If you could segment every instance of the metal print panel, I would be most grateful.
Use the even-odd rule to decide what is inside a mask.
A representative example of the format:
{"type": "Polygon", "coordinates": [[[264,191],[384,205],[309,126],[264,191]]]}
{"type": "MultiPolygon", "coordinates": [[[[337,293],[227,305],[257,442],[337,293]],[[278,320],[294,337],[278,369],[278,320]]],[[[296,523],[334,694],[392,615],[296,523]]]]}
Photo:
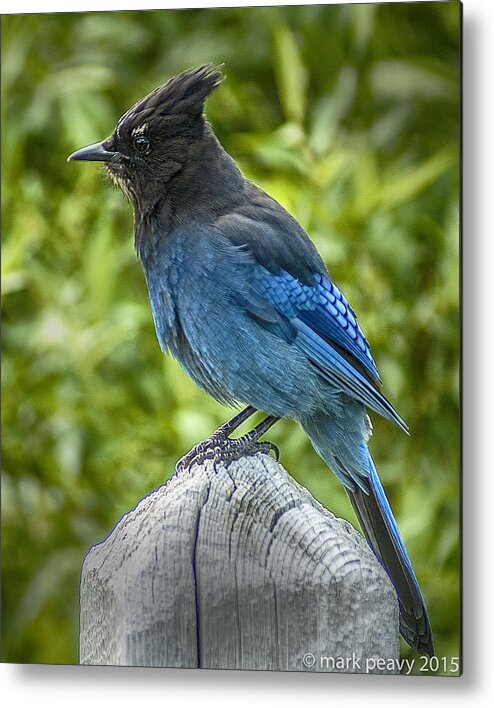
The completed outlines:
{"type": "Polygon", "coordinates": [[[460,196],[460,3],[423,2],[23,15],[2,17],[3,362],[4,366],[2,508],[2,661],[7,662],[458,676],[460,672],[459,264],[460,196]]]}

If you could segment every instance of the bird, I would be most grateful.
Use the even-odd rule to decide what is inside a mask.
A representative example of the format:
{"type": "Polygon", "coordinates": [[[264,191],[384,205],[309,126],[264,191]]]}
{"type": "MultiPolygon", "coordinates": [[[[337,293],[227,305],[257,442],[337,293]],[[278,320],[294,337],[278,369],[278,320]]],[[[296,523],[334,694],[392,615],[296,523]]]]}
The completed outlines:
{"type": "Polygon", "coordinates": [[[393,583],[398,598],[400,634],[419,655],[434,655],[431,625],[421,590],[367,444],[372,431],[368,410],[375,412],[408,433],[406,424],[382,392],[382,384],[372,353],[352,307],[331,277],[313,242],[295,218],[268,194],[244,176],[233,158],[224,150],[205,115],[205,100],[223,81],[222,69],[207,63],[174,76],[142,98],[121,116],[109,138],[73,152],[67,160],[99,161],[132,203],[134,212],[134,247],[144,270],[156,333],[161,349],[174,357],[198,386],[223,405],[246,407],[183,458],[178,467],[212,458],[228,461],[247,453],[278,451],[271,443],[258,440],[275,422],[282,418],[298,421],[319,455],[344,486],[369,545],[393,583]],[[231,439],[231,434],[258,410],[266,415],[265,419],[246,435],[231,439]]]}

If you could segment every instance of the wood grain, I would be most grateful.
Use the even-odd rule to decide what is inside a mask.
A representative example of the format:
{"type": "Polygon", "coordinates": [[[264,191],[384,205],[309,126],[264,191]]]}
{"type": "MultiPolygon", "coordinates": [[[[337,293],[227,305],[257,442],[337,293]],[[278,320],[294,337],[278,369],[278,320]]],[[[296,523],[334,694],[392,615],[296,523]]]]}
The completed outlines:
{"type": "MultiPolygon", "coordinates": [[[[176,475],[122,518],[106,540],[92,548],[84,561],[81,580],[80,660],[82,664],[253,669],[295,671],[364,671],[368,657],[397,661],[399,655],[398,610],[395,592],[387,575],[360,534],[347,523],[328,512],[276,462],[266,455],[256,455],[228,464],[208,462],[176,475]]],[[[387,667],[383,672],[375,667],[373,672],[396,673],[387,667]]]]}

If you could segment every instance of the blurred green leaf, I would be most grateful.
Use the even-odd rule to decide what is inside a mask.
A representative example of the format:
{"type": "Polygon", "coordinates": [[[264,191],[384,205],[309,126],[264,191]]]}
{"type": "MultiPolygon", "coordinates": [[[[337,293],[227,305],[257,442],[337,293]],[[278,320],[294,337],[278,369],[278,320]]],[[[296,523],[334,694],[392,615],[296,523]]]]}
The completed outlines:
{"type": "Polygon", "coordinates": [[[379,191],[378,201],[387,207],[394,207],[405,201],[409,200],[457,165],[458,161],[457,146],[448,146],[417,166],[412,166],[405,170],[401,170],[399,174],[384,177],[384,182],[379,191]]]}
{"type": "Polygon", "coordinates": [[[371,73],[371,87],[377,96],[404,99],[420,96],[430,100],[440,98],[448,98],[455,86],[454,81],[443,76],[438,72],[421,65],[419,62],[411,60],[406,61],[400,60],[387,60],[376,63],[371,73]]]}
{"type": "Polygon", "coordinates": [[[306,74],[294,34],[285,26],[276,26],[273,32],[274,51],[274,63],[280,100],[287,120],[302,122],[305,114],[306,98],[306,74]]]}

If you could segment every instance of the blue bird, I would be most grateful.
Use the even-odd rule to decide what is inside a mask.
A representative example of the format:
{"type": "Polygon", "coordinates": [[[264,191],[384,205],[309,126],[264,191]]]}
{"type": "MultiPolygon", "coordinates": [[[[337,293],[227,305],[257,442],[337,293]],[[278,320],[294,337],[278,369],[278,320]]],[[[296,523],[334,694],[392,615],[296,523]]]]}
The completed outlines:
{"type": "Polygon", "coordinates": [[[247,408],[182,459],[182,466],[219,453],[224,461],[254,451],[268,451],[274,446],[258,440],[280,417],[298,420],[317,452],[344,485],[367,540],[393,582],[399,600],[401,636],[420,654],[433,655],[432,631],[419,585],[367,445],[372,430],[366,408],[379,414],[407,432],[406,425],[380,390],[380,378],[368,344],[348,301],[332,281],[317,250],[297,221],[277,202],[243,176],[233,159],[224,151],[204,116],[204,100],[221,82],[221,73],[208,65],[175,76],[124,113],[110,138],[73,153],[68,159],[101,161],[134,205],[135,247],[144,269],[157,336],[163,351],[170,351],[200,388],[225,405],[248,404],[247,408]],[[229,435],[258,409],[269,416],[246,436],[230,440],[229,435]]]}

